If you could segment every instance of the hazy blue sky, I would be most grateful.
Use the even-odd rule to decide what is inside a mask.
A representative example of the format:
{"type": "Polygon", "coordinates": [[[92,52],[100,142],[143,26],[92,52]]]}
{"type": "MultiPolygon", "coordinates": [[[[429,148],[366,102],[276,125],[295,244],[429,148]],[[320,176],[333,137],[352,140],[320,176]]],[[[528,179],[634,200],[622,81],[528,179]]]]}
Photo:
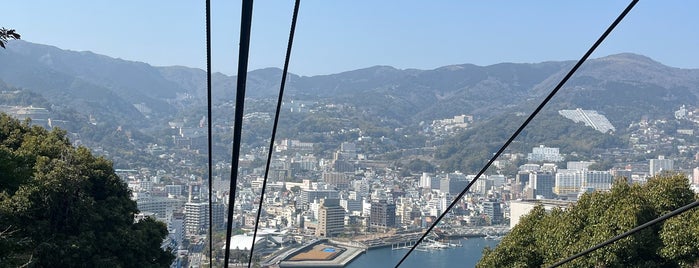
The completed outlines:
{"type": "MultiPolygon", "coordinates": [[[[445,65],[467,63],[486,65],[502,62],[534,62],[578,59],[630,1],[615,0],[573,1],[364,1],[302,0],[290,71],[302,75],[327,74],[378,65],[389,65],[399,68],[431,69],[445,65]]],[[[1,27],[16,29],[25,40],[77,51],[87,50],[119,58],[146,62],[156,66],[177,65],[205,68],[204,0],[123,0],[119,1],[89,0],[56,1],[50,0],[30,0],[26,1],[5,1],[1,27]]],[[[699,1],[664,0],[660,1],[641,1],[593,57],[599,57],[621,52],[644,54],[666,65],[687,68],[699,68],[699,20],[695,13],[699,8],[699,1]]],[[[250,69],[282,66],[293,7],[293,0],[257,0],[254,7],[250,69]]],[[[236,73],[241,1],[212,0],[213,18],[213,69],[230,75],[236,73]]]]}

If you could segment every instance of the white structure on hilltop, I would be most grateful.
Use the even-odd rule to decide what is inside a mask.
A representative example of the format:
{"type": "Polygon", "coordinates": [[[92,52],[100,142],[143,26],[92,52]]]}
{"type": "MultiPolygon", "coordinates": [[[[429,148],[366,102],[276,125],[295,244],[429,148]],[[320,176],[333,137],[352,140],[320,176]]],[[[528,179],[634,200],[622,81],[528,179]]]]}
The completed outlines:
{"type": "Polygon", "coordinates": [[[579,108],[575,110],[559,110],[559,114],[577,123],[582,122],[587,126],[591,127],[598,131],[602,133],[606,133],[610,131],[615,131],[615,128],[604,115],[600,114],[594,110],[584,110],[579,108]]]}
{"type": "Polygon", "coordinates": [[[468,128],[473,121],[473,116],[469,115],[458,115],[451,118],[444,119],[438,120],[433,120],[432,124],[432,128],[433,128],[435,132],[447,132],[452,131],[458,129],[464,129],[468,128]]]}
{"type": "Polygon", "coordinates": [[[685,106],[686,105],[682,105],[679,109],[680,110],[675,111],[674,114],[676,119],[687,119],[687,110],[685,106]]]}

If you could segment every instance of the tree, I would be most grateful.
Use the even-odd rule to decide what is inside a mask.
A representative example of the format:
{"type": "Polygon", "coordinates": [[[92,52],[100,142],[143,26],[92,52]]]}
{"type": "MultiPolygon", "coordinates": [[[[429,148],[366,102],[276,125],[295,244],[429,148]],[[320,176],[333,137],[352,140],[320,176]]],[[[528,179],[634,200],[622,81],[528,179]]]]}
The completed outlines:
{"type": "Polygon", "coordinates": [[[55,129],[50,131],[37,126],[30,126],[28,122],[21,123],[4,114],[0,114],[0,201],[0,266],[15,266],[26,265],[42,267],[168,267],[175,256],[159,247],[168,233],[164,224],[150,218],[134,223],[134,214],[138,212],[136,203],[130,199],[130,192],[124,183],[115,175],[111,162],[101,157],[94,157],[86,147],[73,148],[64,131],[55,129]]]}
{"type": "Polygon", "coordinates": [[[20,34],[16,33],[14,29],[7,29],[3,27],[4,28],[0,28],[0,47],[5,48],[5,45],[9,39],[20,39],[20,34]]]}
{"type": "Polygon", "coordinates": [[[412,173],[427,172],[434,173],[436,169],[434,165],[427,161],[420,159],[413,159],[406,165],[407,169],[412,173]]]}
{"type": "MultiPolygon", "coordinates": [[[[486,248],[478,267],[533,267],[548,266],[567,257],[574,255],[624,232],[696,200],[684,175],[668,173],[653,177],[644,185],[630,185],[623,180],[618,180],[608,193],[597,192],[583,195],[576,204],[563,209],[555,209],[547,213],[542,206],[538,206],[520,221],[495,249],[486,248]]],[[[695,267],[699,262],[699,212],[695,210],[669,220],[662,224],[657,224],[575,260],[569,263],[569,267],[695,267]]]]}

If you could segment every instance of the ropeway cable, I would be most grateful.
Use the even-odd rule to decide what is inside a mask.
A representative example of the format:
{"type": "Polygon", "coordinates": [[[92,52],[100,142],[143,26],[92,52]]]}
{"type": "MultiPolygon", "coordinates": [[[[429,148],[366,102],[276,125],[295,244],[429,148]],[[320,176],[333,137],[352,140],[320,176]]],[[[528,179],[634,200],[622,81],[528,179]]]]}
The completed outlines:
{"type": "Polygon", "coordinates": [[[561,88],[578,69],[596,49],[613,30],[633,8],[639,0],[633,0],[606,30],[557,85],[532,113],[493,156],[479,172],[476,176],[466,187],[450,204],[420,238],[401,259],[396,265],[395,267],[399,267],[432,230],[437,226],[441,220],[457,203],[480,177],[492,164],[531,121],[555,95],[561,88]]]}
{"type": "Polygon", "coordinates": [[[258,207],[252,241],[253,241],[250,251],[248,266],[250,268],[252,264],[256,237],[264,198],[273,151],[274,145],[283,98],[284,91],[293,42],[300,2],[300,0],[295,0],[294,8],[291,25],[284,66],[283,69],[278,99],[271,137],[268,152],[264,176],[260,197],[260,203],[258,207]]]}
{"type": "Polygon", "coordinates": [[[244,107],[245,91],[247,74],[251,26],[252,22],[253,0],[243,0],[241,12],[241,25],[239,55],[237,78],[236,97],[233,144],[232,152],[231,167],[228,208],[226,242],[224,260],[224,267],[228,268],[230,255],[230,239],[232,231],[233,215],[235,207],[235,199],[237,183],[241,138],[244,107]]]}
{"type": "Polygon", "coordinates": [[[208,157],[208,191],[209,213],[209,228],[208,232],[209,248],[209,267],[211,268],[213,264],[213,214],[212,181],[212,162],[213,164],[212,155],[212,84],[211,77],[212,79],[211,56],[211,38],[210,7],[210,0],[205,0],[206,26],[206,53],[207,75],[207,111],[208,157]]]}

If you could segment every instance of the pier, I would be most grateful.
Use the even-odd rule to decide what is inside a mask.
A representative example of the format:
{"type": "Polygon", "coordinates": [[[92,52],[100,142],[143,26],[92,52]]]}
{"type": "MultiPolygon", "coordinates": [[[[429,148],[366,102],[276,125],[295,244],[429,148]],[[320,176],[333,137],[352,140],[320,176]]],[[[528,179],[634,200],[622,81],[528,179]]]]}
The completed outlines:
{"type": "Polygon", "coordinates": [[[415,245],[415,243],[418,241],[416,240],[410,240],[408,241],[395,243],[391,245],[392,250],[404,249],[408,249],[415,245]]]}
{"type": "Polygon", "coordinates": [[[289,267],[343,267],[367,250],[367,248],[357,243],[346,243],[322,239],[299,248],[287,254],[279,264],[280,268],[289,267]]]}

